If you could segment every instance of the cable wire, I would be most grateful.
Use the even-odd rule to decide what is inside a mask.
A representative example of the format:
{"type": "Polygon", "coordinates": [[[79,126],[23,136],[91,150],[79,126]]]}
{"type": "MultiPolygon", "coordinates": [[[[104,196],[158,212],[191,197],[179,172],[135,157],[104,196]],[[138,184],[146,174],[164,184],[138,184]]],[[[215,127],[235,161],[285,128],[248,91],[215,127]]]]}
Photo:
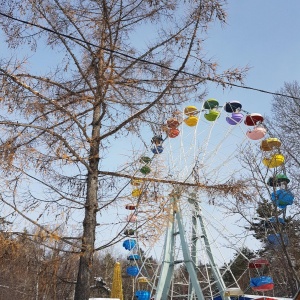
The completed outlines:
{"type": "Polygon", "coordinates": [[[39,28],[46,31],[50,32],[63,37],[95,47],[110,53],[114,53],[133,60],[152,65],[175,72],[197,78],[202,80],[209,81],[230,86],[254,91],[258,92],[272,95],[279,96],[300,100],[300,98],[276,92],[273,92],[253,87],[247,86],[241,84],[237,84],[216,79],[209,77],[203,77],[196,74],[181,70],[181,72],[177,69],[166,66],[159,63],[150,61],[145,59],[135,57],[122,52],[97,45],[90,42],[85,41],[79,38],[77,38],[71,35],[61,33],[57,31],[44,26],[32,23],[9,15],[2,12],[0,12],[0,15],[24,24],[39,28]]]}

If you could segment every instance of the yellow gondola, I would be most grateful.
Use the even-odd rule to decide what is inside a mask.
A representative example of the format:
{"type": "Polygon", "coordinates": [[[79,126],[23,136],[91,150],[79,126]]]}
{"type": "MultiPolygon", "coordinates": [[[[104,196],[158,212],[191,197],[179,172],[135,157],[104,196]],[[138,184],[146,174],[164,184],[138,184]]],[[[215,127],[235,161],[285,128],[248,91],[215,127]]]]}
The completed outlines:
{"type": "Polygon", "coordinates": [[[143,182],[143,180],[137,179],[132,179],[131,181],[131,185],[136,186],[138,186],[142,184],[143,182]]]}
{"type": "Polygon", "coordinates": [[[134,197],[138,197],[142,194],[142,190],[140,189],[134,189],[132,192],[132,196],[134,197]]]}
{"type": "Polygon", "coordinates": [[[261,144],[260,149],[263,151],[270,151],[274,149],[279,148],[281,145],[281,143],[279,139],[277,138],[269,138],[267,139],[262,141],[261,144]]]}
{"type": "Polygon", "coordinates": [[[198,117],[194,116],[191,116],[189,117],[184,120],[185,124],[191,127],[196,126],[198,122],[198,117]]]}
{"type": "Polygon", "coordinates": [[[138,280],[138,283],[147,283],[150,281],[146,278],[148,277],[140,277],[136,280],[138,280]]]}
{"type": "Polygon", "coordinates": [[[273,168],[281,166],[284,163],[285,159],[283,155],[281,154],[275,154],[270,157],[272,158],[264,158],[262,162],[263,162],[263,164],[269,168],[273,168]]]}
{"type": "Polygon", "coordinates": [[[184,113],[185,115],[190,116],[197,114],[198,114],[198,110],[197,107],[193,106],[187,106],[186,108],[185,106],[184,113]]]}

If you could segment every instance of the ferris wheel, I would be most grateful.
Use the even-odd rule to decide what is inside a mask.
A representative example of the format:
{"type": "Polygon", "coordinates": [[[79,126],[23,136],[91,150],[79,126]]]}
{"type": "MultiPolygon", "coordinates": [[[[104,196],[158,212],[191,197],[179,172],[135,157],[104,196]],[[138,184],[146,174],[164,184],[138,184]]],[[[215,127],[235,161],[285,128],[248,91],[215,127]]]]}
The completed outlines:
{"type": "MultiPolygon", "coordinates": [[[[268,274],[269,263],[266,259],[258,257],[250,259],[242,252],[251,234],[243,224],[238,223],[239,231],[233,226],[223,205],[216,205],[220,196],[231,196],[235,189],[231,189],[233,182],[243,177],[245,171],[238,159],[239,148],[260,149],[263,158],[262,163],[271,175],[267,183],[273,190],[271,201],[282,210],[293,203],[294,195],[286,188],[289,180],[285,174],[284,165],[284,156],[280,151],[281,142],[276,138],[269,137],[262,114],[243,111],[241,102],[233,101],[220,105],[216,99],[207,99],[200,108],[191,105],[184,108],[182,112],[176,111],[166,121],[162,129],[163,133],[153,136],[149,149],[139,157],[137,169],[131,181],[131,201],[126,204],[127,218],[128,225],[124,231],[125,239],[122,245],[128,253],[128,261],[127,274],[135,279],[136,290],[135,296],[138,300],[161,299],[223,299],[228,300],[233,296],[244,296],[252,292],[263,296],[274,288],[273,280],[268,274]],[[249,262],[237,279],[231,269],[234,259],[228,259],[228,253],[238,253],[235,258],[242,257],[249,262]],[[245,291],[240,285],[241,279],[248,276],[249,281],[245,291]],[[147,251],[152,258],[155,252],[160,252],[160,258],[148,260],[147,251]],[[147,224],[146,230],[143,230],[140,224],[147,224]],[[157,209],[157,214],[151,214],[157,209]]],[[[275,224],[284,223],[283,219],[276,216],[262,221],[264,228],[269,227],[267,240],[275,246],[287,242],[288,237],[273,230],[275,224]]]]}

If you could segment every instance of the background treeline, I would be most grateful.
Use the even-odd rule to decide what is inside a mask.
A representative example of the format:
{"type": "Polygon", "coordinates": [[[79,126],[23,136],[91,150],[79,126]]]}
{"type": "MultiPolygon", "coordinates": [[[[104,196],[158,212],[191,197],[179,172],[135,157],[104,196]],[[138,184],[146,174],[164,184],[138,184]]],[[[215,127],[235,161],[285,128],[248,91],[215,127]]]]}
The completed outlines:
{"type": "MultiPolygon", "coordinates": [[[[79,262],[79,254],[62,247],[62,243],[54,237],[53,239],[45,238],[38,232],[32,234],[26,231],[17,235],[4,232],[0,234],[0,281],[0,299],[37,300],[70,300],[74,298],[77,270],[79,262]]],[[[249,285],[250,277],[258,275],[248,270],[248,259],[259,256],[266,258],[271,262],[266,274],[273,277],[275,285],[274,291],[267,292],[266,295],[286,296],[294,294],[291,270],[285,260],[285,251],[291,252],[295,272],[299,275],[298,261],[300,261],[300,256],[297,233],[299,228],[298,224],[291,223],[289,227],[290,237],[289,246],[284,249],[271,247],[267,244],[256,253],[246,248],[241,249],[242,255],[237,252],[232,261],[230,261],[232,274],[235,276],[244,292],[248,294],[259,294],[252,291],[249,285]]],[[[90,285],[91,289],[91,297],[110,297],[114,267],[117,260],[121,263],[122,271],[122,279],[124,300],[134,299],[134,293],[137,288],[134,277],[126,275],[126,269],[129,264],[126,254],[120,253],[111,248],[99,253],[95,253],[90,285]]],[[[141,252],[147,273],[151,279],[159,263],[151,257],[145,257],[142,249],[141,252]]],[[[179,277],[187,274],[184,265],[180,265],[176,268],[174,276],[179,277]]],[[[227,272],[224,279],[227,285],[234,284],[234,278],[227,272]]],[[[187,286],[176,286],[177,292],[183,294],[187,286]]],[[[201,271],[206,267],[200,263],[199,268],[199,281],[201,282],[201,271]]],[[[227,267],[223,265],[221,272],[227,267]]],[[[258,238],[262,238],[262,234],[258,238]]]]}
{"type": "MultiPolygon", "coordinates": [[[[6,233],[0,233],[0,300],[8,299],[29,300],[35,299],[54,300],[73,299],[77,275],[80,254],[73,252],[69,249],[62,248],[62,243],[54,238],[49,240],[43,237],[40,233],[30,234],[25,231],[17,236],[6,233]]],[[[91,297],[110,297],[110,292],[112,285],[113,272],[116,261],[120,261],[122,268],[122,276],[124,299],[132,299],[134,291],[134,278],[126,275],[126,268],[128,264],[127,257],[122,253],[113,254],[113,248],[99,253],[95,253],[91,278],[91,297]]],[[[155,264],[150,256],[147,260],[155,264]]]]}

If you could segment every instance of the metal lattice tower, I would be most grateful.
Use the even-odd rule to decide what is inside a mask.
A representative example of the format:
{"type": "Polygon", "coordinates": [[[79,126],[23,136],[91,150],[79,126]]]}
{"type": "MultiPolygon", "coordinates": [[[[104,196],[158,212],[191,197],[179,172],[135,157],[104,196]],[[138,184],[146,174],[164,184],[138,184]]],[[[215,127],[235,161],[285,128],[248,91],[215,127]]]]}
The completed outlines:
{"type": "Polygon", "coordinates": [[[206,254],[209,259],[210,267],[219,292],[223,300],[230,300],[230,297],[225,296],[226,287],[219,270],[214,260],[207,235],[205,225],[202,218],[201,209],[197,200],[193,198],[189,198],[189,202],[194,206],[195,211],[192,217],[193,228],[191,244],[191,250],[189,249],[189,245],[186,238],[180,210],[178,205],[179,197],[175,194],[171,194],[171,207],[172,217],[170,218],[166,234],[164,246],[164,253],[162,265],[158,283],[154,300],[164,300],[168,299],[168,296],[174,271],[174,267],[177,262],[174,259],[174,247],[176,234],[179,234],[180,238],[180,244],[182,251],[185,266],[189,275],[189,286],[188,299],[191,300],[196,299],[201,300],[205,300],[205,297],[201,288],[197,277],[196,268],[198,261],[196,256],[198,240],[197,231],[201,229],[201,236],[204,240],[206,254]]]}

